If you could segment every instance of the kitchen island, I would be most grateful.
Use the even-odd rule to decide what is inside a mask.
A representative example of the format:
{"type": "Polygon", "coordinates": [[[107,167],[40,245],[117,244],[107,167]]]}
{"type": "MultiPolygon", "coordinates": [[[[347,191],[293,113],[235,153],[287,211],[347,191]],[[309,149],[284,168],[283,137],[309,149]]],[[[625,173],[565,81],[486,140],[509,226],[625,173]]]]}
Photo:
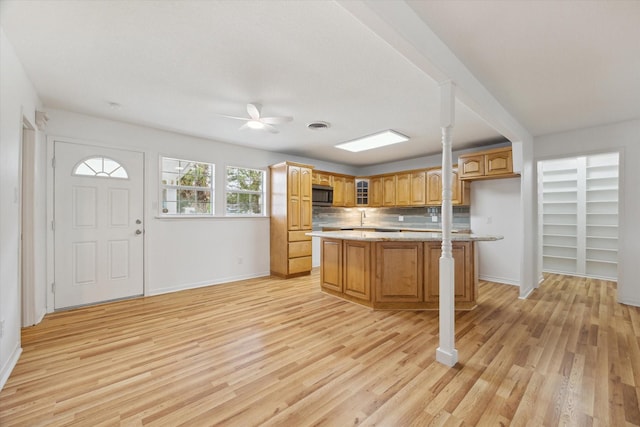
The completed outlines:
{"type": "MultiPolygon", "coordinates": [[[[320,271],[322,292],[375,309],[434,310],[439,309],[439,261],[441,254],[442,234],[434,232],[398,232],[351,230],[315,231],[307,234],[321,239],[321,260],[320,271]]],[[[457,233],[451,235],[453,257],[455,261],[455,309],[470,310],[476,306],[477,290],[477,254],[474,242],[501,240],[502,236],[492,236],[457,233]]]]}

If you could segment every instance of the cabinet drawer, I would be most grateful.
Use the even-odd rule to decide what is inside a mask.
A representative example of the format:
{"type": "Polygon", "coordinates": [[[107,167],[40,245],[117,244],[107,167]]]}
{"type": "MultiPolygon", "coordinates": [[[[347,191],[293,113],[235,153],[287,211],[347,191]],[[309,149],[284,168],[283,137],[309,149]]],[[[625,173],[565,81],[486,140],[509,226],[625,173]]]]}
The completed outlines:
{"type": "Polygon", "coordinates": [[[294,258],[306,256],[311,256],[312,252],[312,246],[311,241],[303,241],[299,242],[293,242],[288,244],[288,258],[294,258]]]}
{"type": "Polygon", "coordinates": [[[307,256],[309,257],[292,258],[288,260],[289,266],[289,274],[301,273],[302,272],[310,271],[312,267],[312,256],[307,256]]]}
{"type": "Polygon", "coordinates": [[[307,234],[313,230],[308,229],[310,230],[293,231],[289,231],[288,234],[288,242],[307,241],[311,241],[311,236],[306,236],[306,232],[307,234]]]}

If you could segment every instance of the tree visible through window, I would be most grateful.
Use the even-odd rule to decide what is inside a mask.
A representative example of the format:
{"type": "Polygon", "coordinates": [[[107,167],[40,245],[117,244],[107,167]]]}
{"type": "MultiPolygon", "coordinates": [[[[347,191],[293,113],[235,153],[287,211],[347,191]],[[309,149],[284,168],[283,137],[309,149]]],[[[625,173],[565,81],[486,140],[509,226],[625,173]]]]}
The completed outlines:
{"type": "Polygon", "coordinates": [[[226,167],[226,215],[265,215],[264,209],[265,191],[265,171],[238,167],[226,167]]]}
{"type": "Polygon", "coordinates": [[[214,164],[162,157],[161,162],[162,215],[213,215],[214,186],[213,184],[214,164]]]}

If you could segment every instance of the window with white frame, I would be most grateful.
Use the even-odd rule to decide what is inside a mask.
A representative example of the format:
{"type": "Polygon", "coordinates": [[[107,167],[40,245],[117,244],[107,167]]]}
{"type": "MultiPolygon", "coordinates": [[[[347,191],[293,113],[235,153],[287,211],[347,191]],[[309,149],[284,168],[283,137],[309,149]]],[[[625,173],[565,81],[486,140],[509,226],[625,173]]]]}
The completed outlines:
{"type": "Polygon", "coordinates": [[[265,216],[265,178],[266,174],[264,170],[260,170],[240,167],[228,166],[226,169],[226,215],[248,215],[265,216]]]}
{"type": "Polygon", "coordinates": [[[193,215],[212,216],[214,212],[214,184],[215,164],[165,157],[161,157],[160,167],[161,175],[161,214],[169,216],[182,216],[193,215]]]}

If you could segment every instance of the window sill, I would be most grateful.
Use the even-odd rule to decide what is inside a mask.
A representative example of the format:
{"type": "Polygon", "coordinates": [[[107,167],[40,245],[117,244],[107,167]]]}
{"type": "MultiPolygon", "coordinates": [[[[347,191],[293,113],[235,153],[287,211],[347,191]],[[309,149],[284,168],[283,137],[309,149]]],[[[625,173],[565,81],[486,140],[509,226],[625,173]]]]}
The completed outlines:
{"type": "Polygon", "coordinates": [[[157,215],[153,218],[160,220],[181,220],[204,219],[214,220],[237,219],[269,219],[269,216],[245,215],[230,215],[226,216],[216,215],[157,215]]]}

